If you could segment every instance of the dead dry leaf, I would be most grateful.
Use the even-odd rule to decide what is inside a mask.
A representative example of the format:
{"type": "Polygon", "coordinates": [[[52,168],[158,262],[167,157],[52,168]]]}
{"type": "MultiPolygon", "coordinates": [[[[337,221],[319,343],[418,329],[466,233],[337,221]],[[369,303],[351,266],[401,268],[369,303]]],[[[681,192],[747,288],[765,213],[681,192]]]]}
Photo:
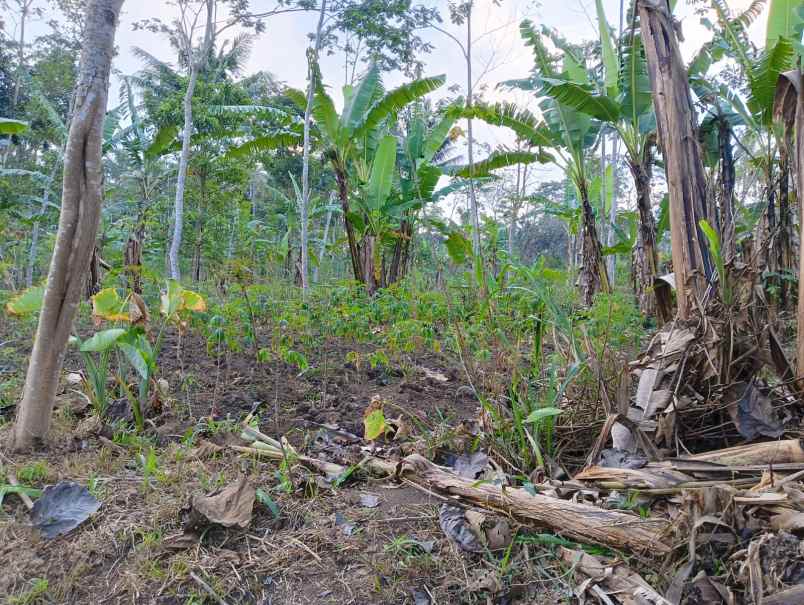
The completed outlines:
{"type": "Polygon", "coordinates": [[[218,525],[229,528],[234,527],[244,529],[250,524],[256,492],[245,475],[240,475],[237,479],[224,488],[207,496],[193,495],[190,504],[185,529],[196,531],[200,530],[211,525],[218,525]]]}

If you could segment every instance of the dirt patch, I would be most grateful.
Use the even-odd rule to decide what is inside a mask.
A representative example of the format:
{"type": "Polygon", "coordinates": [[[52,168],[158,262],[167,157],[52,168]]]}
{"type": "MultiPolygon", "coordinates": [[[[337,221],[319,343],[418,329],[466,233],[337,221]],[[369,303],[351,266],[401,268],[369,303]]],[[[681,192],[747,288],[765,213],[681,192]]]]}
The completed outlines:
{"type": "MultiPolygon", "coordinates": [[[[342,486],[325,485],[300,467],[289,470],[271,462],[240,457],[226,447],[236,439],[235,423],[255,410],[265,434],[290,435],[294,443],[305,448],[324,424],[361,436],[363,412],[374,395],[384,400],[388,415],[406,418],[415,437],[430,434],[433,428],[476,418],[478,405],[455,363],[444,355],[421,353],[378,368],[364,362],[375,348],[330,340],[316,350],[304,352],[310,365],[306,370],[281,362],[258,364],[249,352],[209,355],[203,337],[184,335],[179,355],[177,334],[168,336],[160,358],[161,373],[170,385],[170,399],[161,413],[149,419],[145,438],[125,436],[93,420],[76,390],[67,387],[59,396],[50,450],[38,456],[3,455],[0,464],[22,476],[35,488],[67,479],[88,486],[103,504],[99,512],[70,534],[46,542],[29,524],[27,510],[15,496],[7,496],[0,512],[0,593],[19,603],[213,603],[219,598],[228,603],[317,604],[542,602],[557,603],[563,598],[552,591],[543,601],[533,599],[523,570],[511,569],[502,581],[508,588],[496,596],[466,590],[476,570],[496,569],[498,558],[464,554],[444,536],[438,524],[439,498],[408,485],[370,479],[358,473],[342,486]],[[184,542],[181,511],[193,494],[208,494],[242,472],[275,506],[257,502],[248,529],[209,529],[199,541],[184,542]],[[224,449],[197,459],[194,449],[203,438],[224,449]]],[[[9,359],[6,377],[24,373],[26,348],[20,344],[9,359]]],[[[65,372],[81,369],[73,351],[65,362],[65,372]]],[[[0,427],[0,443],[5,443],[11,426],[0,427]]]]}

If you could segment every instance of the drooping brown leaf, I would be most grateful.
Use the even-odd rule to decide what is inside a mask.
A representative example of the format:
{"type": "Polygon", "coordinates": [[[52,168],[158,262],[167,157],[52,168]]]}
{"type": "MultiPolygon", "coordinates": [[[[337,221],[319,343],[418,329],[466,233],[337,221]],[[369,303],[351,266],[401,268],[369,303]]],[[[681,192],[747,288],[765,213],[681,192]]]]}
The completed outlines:
{"type": "Polygon", "coordinates": [[[191,531],[201,530],[211,525],[218,525],[229,528],[236,527],[243,529],[249,526],[252,516],[252,511],[256,493],[244,474],[226,487],[207,496],[194,495],[191,499],[185,529],[191,531]]]}

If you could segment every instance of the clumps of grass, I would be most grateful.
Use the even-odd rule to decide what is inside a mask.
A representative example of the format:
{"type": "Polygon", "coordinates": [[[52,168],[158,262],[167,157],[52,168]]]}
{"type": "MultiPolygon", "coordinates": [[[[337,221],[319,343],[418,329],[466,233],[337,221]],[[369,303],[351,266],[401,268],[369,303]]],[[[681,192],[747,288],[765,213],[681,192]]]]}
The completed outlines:
{"type": "Polygon", "coordinates": [[[25,484],[40,484],[47,481],[51,472],[47,462],[43,460],[30,462],[17,470],[16,474],[19,481],[25,484]]]}
{"type": "Polygon", "coordinates": [[[47,596],[49,588],[49,583],[47,579],[41,578],[34,578],[31,582],[31,588],[27,591],[16,596],[9,597],[8,602],[9,605],[35,605],[47,602],[47,596]]]}

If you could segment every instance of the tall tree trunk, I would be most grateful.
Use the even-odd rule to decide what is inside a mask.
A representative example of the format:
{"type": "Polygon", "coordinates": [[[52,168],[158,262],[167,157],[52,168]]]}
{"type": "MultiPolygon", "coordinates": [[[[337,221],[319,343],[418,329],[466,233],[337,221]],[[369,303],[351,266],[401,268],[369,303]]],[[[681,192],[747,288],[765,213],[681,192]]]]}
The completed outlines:
{"type": "Polygon", "coordinates": [[[199,74],[206,63],[212,43],[214,26],[214,0],[206,0],[207,12],[204,40],[199,56],[195,58],[192,47],[192,38],[188,39],[186,51],[190,59],[190,72],[188,84],[183,101],[184,121],[182,135],[182,146],[178,169],[174,210],[174,228],[169,253],[169,266],[171,279],[180,280],[180,253],[182,240],[184,207],[184,195],[189,161],[191,138],[193,127],[193,115],[192,102],[195,88],[199,74]]]}
{"type": "Polygon", "coordinates": [[[27,449],[43,441],[49,429],[54,401],[67,342],[80,298],[86,270],[94,248],[99,222],[102,197],[103,170],[101,161],[103,132],[111,64],[114,51],[114,36],[123,0],[91,0],[87,8],[84,39],[73,105],[74,109],[65,152],[61,215],[41,312],[13,436],[15,450],[27,449]]]}
{"type": "Polygon", "coordinates": [[[596,227],[594,213],[589,198],[588,188],[585,182],[578,187],[580,193],[583,216],[582,234],[582,263],[579,276],[579,286],[583,302],[587,307],[592,305],[595,294],[601,291],[606,293],[610,292],[610,285],[602,255],[601,246],[596,227]]]}
{"type": "Polygon", "coordinates": [[[308,278],[308,268],[309,262],[308,241],[310,186],[309,172],[310,156],[310,132],[315,84],[317,61],[322,42],[322,30],[326,10],[327,0],[322,0],[316,33],[314,49],[308,50],[308,86],[304,119],[303,140],[302,193],[302,198],[299,202],[301,251],[300,267],[302,288],[305,293],[309,288],[308,278]]]}
{"type": "Polygon", "coordinates": [[[706,184],[696,130],[696,121],[689,88],[687,73],[679,50],[674,23],[666,0],[638,0],[640,24],[648,65],[661,148],[665,162],[669,193],[672,253],[678,304],[678,317],[688,319],[695,311],[698,302],[703,296],[712,273],[708,249],[702,245],[702,236],[697,221],[706,217],[706,184]]]}
{"type": "MultiPolygon", "coordinates": [[[[486,285],[484,276],[481,236],[478,205],[474,179],[474,154],[473,121],[471,115],[467,120],[467,146],[469,173],[469,188],[470,210],[473,229],[473,249],[475,272],[482,280],[480,287],[480,294],[483,299],[486,295],[486,285]]],[[[466,106],[470,111],[473,106],[472,54],[472,24],[473,0],[469,1],[466,19],[467,29],[467,39],[465,51],[465,56],[467,67],[467,91],[466,106]]]]}

